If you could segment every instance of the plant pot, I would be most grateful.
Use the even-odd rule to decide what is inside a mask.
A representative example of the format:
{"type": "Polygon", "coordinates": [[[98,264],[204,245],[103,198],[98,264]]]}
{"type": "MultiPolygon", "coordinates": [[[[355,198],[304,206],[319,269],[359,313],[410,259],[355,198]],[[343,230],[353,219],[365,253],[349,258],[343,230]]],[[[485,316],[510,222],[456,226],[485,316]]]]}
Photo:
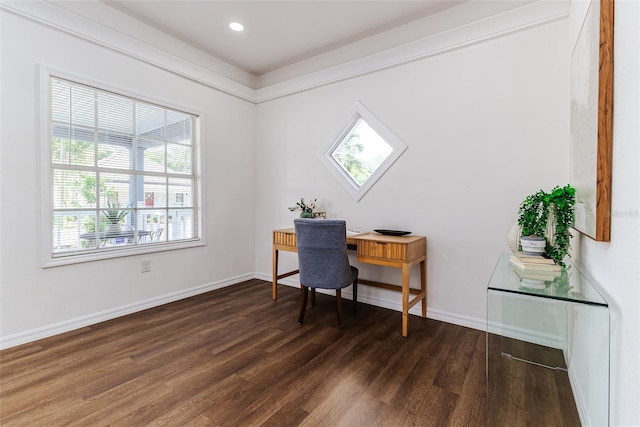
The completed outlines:
{"type": "Polygon", "coordinates": [[[313,212],[301,212],[300,214],[300,218],[313,218],[313,212]]]}
{"type": "Polygon", "coordinates": [[[520,244],[522,248],[522,252],[527,255],[542,255],[545,253],[546,245],[546,240],[544,237],[522,236],[520,240],[520,244]]]}
{"type": "Polygon", "coordinates": [[[121,226],[122,225],[118,223],[114,224],[110,223],[105,226],[105,232],[109,234],[117,234],[121,232],[122,231],[121,226]]]}

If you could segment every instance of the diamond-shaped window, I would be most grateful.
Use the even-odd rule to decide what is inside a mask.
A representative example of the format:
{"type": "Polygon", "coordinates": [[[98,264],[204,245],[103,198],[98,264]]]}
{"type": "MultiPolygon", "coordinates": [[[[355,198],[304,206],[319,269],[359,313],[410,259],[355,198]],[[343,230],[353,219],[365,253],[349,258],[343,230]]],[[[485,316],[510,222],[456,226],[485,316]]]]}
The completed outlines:
{"type": "Polygon", "coordinates": [[[331,153],[332,157],[338,164],[351,178],[358,186],[362,186],[371,176],[391,153],[393,149],[367,122],[360,118],[340,144],[331,153]]]}
{"type": "Polygon", "coordinates": [[[347,124],[340,127],[338,132],[330,139],[328,144],[320,154],[323,161],[334,175],[357,201],[366,193],[402,153],[407,146],[359,102],[348,117],[347,124]]]}

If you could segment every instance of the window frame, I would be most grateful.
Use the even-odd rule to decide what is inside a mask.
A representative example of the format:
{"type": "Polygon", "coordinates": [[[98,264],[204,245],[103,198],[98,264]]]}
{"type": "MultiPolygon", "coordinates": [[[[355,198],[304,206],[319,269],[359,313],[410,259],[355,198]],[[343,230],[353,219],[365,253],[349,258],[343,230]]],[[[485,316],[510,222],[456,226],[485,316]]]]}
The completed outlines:
{"type": "Polygon", "coordinates": [[[360,102],[357,102],[348,115],[346,119],[336,130],[318,154],[318,156],[322,162],[353,198],[357,202],[366,194],[402,154],[407,148],[406,144],[360,102]],[[351,132],[360,119],[367,123],[386,143],[392,147],[392,151],[387,157],[369,177],[362,185],[358,186],[353,179],[333,157],[333,152],[345,139],[351,132]]]}
{"type": "MultiPolygon", "coordinates": [[[[191,248],[206,245],[205,202],[202,197],[205,193],[204,165],[202,161],[205,154],[201,136],[204,125],[204,113],[165,100],[132,92],[124,88],[43,66],[40,66],[39,104],[40,114],[39,154],[41,166],[39,170],[39,185],[41,221],[41,248],[43,268],[137,255],[147,254],[171,250],[191,248]],[[195,116],[193,127],[193,177],[194,181],[193,198],[194,237],[190,239],[149,244],[126,245],[121,248],[96,249],[89,251],[62,253],[54,253],[53,244],[54,199],[53,182],[53,170],[51,158],[51,141],[52,133],[50,83],[51,78],[58,78],[112,93],[138,101],[153,104],[164,108],[178,111],[195,116]]],[[[122,173],[130,173],[128,168],[122,173]]]]}

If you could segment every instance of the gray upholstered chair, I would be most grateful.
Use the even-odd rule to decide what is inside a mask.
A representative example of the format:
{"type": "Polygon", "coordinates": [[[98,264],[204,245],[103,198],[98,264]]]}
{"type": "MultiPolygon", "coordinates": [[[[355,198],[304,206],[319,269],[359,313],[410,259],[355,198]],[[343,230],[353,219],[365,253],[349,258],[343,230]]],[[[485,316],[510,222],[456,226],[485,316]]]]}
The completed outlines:
{"type": "Polygon", "coordinates": [[[347,253],[346,230],[346,224],[343,220],[294,219],[294,225],[296,234],[300,281],[303,292],[301,309],[297,323],[303,323],[308,297],[308,290],[312,287],[312,304],[315,305],[315,288],[336,289],[336,294],[338,321],[338,326],[342,328],[342,312],[341,289],[353,284],[353,311],[357,310],[357,287],[358,269],[350,265],[347,253]]]}

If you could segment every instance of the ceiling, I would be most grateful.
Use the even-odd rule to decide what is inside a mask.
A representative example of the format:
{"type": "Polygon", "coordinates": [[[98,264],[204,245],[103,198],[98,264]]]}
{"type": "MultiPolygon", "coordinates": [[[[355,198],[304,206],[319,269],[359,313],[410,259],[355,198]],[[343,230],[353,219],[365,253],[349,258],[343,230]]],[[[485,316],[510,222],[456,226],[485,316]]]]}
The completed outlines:
{"type": "Polygon", "coordinates": [[[149,0],[102,0],[103,3],[180,40],[214,57],[224,61],[254,76],[258,76],[340,48],[412,22],[455,6],[463,2],[456,0],[377,0],[335,1],[325,0],[251,1],[237,0],[233,1],[149,0]],[[245,30],[239,33],[229,29],[228,25],[232,20],[244,24],[245,30]]]}

